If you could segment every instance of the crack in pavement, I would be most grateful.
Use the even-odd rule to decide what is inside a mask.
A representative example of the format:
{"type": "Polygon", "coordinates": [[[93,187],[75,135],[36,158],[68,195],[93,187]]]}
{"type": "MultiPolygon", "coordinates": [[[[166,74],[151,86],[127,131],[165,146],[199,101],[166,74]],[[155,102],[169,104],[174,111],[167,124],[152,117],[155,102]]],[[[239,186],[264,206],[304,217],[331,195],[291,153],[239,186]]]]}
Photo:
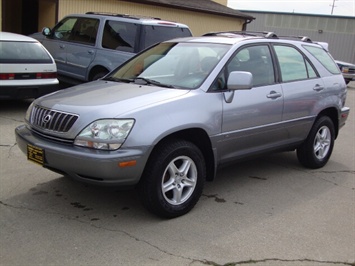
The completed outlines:
{"type": "Polygon", "coordinates": [[[17,147],[17,143],[13,143],[15,144],[10,145],[12,144],[0,144],[0,147],[10,148],[8,152],[8,159],[9,157],[10,159],[12,150],[16,145],[17,147]]]}
{"type": "Polygon", "coordinates": [[[340,187],[354,190],[354,188],[343,186],[342,186],[337,183],[322,177],[315,175],[321,173],[328,174],[332,174],[345,173],[354,174],[355,172],[354,170],[341,170],[331,171],[323,170],[312,171],[305,169],[301,169],[293,167],[286,166],[282,164],[275,162],[269,162],[281,167],[282,167],[286,169],[291,169],[295,171],[308,174],[315,177],[319,179],[333,184],[333,185],[340,186],[340,187]]]}
{"type": "Polygon", "coordinates": [[[347,262],[333,261],[325,261],[309,259],[285,259],[271,258],[267,258],[269,259],[253,260],[251,259],[246,261],[232,262],[231,262],[224,264],[218,264],[212,261],[205,261],[204,263],[205,265],[222,266],[233,266],[245,264],[251,264],[271,262],[301,262],[319,263],[326,264],[331,264],[355,266],[355,261],[351,263],[347,262]]]}
{"type": "Polygon", "coordinates": [[[145,240],[139,238],[132,234],[122,230],[112,229],[96,225],[92,223],[88,222],[62,214],[57,212],[43,211],[43,210],[13,205],[0,201],[0,205],[11,208],[18,209],[22,209],[30,211],[39,212],[43,212],[48,214],[52,214],[59,215],[63,218],[74,221],[91,226],[95,228],[111,232],[117,232],[123,234],[136,241],[144,243],[153,248],[169,256],[173,256],[174,257],[191,261],[190,265],[196,262],[201,263],[205,265],[220,266],[233,266],[245,264],[254,264],[268,262],[306,262],[315,263],[345,265],[351,266],[355,266],[355,261],[351,263],[347,262],[335,261],[325,261],[309,259],[306,258],[302,259],[289,259],[269,258],[257,260],[252,259],[248,260],[234,262],[230,262],[223,264],[219,264],[215,262],[209,260],[192,258],[175,254],[163,249],[158,246],[151,243],[145,240]]]}
{"type": "Polygon", "coordinates": [[[139,238],[125,231],[116,229],[112,229],[101,226],[96,225],[90,222],[83,221],[78,218],[71,217],[61,213],[56,212],[48,211],[20,206],[17,206],[6,203],[2,201],[0,201],[0,205],[11,208],[18,209],[26,210],[36,212],[42,212],[47,214],[56,215],[60,215],[62,219],[63,218],[74,221],[84,224],[88,225],[95,228],[111,232],[117,232],[123,234],[136,241],[144,243],[153,248],[169,256],[171,256],[182,259],[188,260],[194,262],[198,262],[205,263],[205,260],[194,259],[174,254],[155,245],[154,245],[147,241],[139,238]]]}

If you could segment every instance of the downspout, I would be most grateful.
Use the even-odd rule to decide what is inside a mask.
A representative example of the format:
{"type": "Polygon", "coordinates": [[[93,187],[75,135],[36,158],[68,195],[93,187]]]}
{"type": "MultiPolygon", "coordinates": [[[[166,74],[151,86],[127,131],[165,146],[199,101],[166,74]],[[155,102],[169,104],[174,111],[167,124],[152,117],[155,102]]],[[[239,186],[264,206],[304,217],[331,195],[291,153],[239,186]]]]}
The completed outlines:
{"type": "Polygon", "coordinates": [[[247,24],[251,23],[254,19],[255,18],[251,19],[246,19],[246,20],[243,24],[242,31],[246,31],[247,29],[247,24]]]}

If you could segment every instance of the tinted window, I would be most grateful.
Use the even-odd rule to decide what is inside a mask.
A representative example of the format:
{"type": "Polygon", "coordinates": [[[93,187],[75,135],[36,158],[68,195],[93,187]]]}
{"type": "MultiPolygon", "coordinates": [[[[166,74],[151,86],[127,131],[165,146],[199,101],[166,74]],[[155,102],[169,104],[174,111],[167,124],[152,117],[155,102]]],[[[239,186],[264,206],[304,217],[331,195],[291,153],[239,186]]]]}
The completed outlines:
{"type": "Polygon", "coordinates": [[[53,63],[49,55],[48,54],[39,43],[21,42],[14,42],[0,42],[0,63],[53,63]]]}
{"type": "Polygon", "coordinates": [[[99,25],[99,20],[95,19],[87,18],[67,18],[62,21],[55,27],[53,31],[54,31],[53,38],[62,40],[67,41],[82,43],[90,45],[94,45],[96,41],[98,27],[99,25]]]}
{"type": "Polygon", "coordinates": [[[328,71],[334,74],[339,74],[340,72],[338,67],[331,57],[330,56],[326,51],[319,47],[304,45],[304,48],[310,52],[328,71]]]}
{"type": "Polygon", "coordinates": [[[53,30],[53,38],[66,41],[69,40],[70,35],[77,20],[77,18],[67,18],[59,22],[53,30]]]}
{"type": "Polygon", "coordinates": [[[142,49],[146,48],[156,43],[176,38],[181,37],[190,37],[191,33],[189,29],[177,27],[173,27],[153,26],[145,26],[143,27],[144,33],[144,41],[145,39],[144,47],[142,47],[142,49]]]}
{"type": "Polygon", "coordinates": [[[130,52],[134,52],[136,36],[137,34],[137,25],[130,23],[120,22],[116,21],[112,21],[108,20],[105,24],[102,42],[102,47],[105,48],[110,49],[130,52]]]}
{"type": "Polygon", "coordinates": [[[275,82],[273,65],[269,48],[267,45],[260,45],[256,46],[252,46],[241,49],[237,53],[227,65],[228,74],[233,71],[245,71],[253,73],[253,85],[256,86],[267,85],[272,84],[275,82]]]}
{"type": "Polygon", "coordinates": [[[94,45],[96,41],[97,32],[99,24],[99,20],[95,19],[87,18],[79,18],[75,24],[71,33],[70,37],[70,41],[82,43],[90,45],[94,45]]]}
{"type": "Polygon", "coordinates": [[[296,49],[292,47],[288,46],[279,46],[275,45],[274,48],[279,62],[282,80],[284,82],[306,79],[316,77],[316,73],[311,65],[307,61],[301,53],[296,49]]]}

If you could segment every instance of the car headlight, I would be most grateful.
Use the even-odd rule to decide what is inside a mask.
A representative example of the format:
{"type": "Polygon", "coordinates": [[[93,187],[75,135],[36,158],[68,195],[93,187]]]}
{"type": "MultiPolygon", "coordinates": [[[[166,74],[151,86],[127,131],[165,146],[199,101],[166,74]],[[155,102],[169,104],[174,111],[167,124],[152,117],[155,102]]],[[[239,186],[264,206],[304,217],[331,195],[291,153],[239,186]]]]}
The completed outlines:
{"type": "Polygon", "coordinates": [[[28,108],[26,112],[25,119],[25,120],[30,122],[31,113],[34,105],[34,102],[32,102],[28,108]]]}
{"type": "Polygon", "coordinates": [[[115,150],[119,149],[126,139],[132,128],[134,124],[134,119],[106,119],[104,120],[99,120],[95,121],[85,128],[76,138],[74,142],[75,145],[80,146],[103,150],[115,150]]]}
{"type": "Polygon", "coordinates": [[[347,67],[343,66],[341,69],[342,72],[344,73],[348,73],[349,71],[349,67],[347,67]]]}

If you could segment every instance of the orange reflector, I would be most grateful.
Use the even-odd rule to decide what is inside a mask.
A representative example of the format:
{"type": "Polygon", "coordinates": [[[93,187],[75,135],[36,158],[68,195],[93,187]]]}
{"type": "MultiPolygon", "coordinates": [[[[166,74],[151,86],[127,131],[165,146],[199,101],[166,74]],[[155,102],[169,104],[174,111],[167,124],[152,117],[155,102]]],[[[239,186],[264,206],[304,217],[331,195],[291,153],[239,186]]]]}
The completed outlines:
{"type": "Polygon", "coordinates": [[[124,167],[135,166],[136,164],[136,160],[132,160],[134,161],[121,162],[117,165],[119,165],[119,167],[124,167]]]}

